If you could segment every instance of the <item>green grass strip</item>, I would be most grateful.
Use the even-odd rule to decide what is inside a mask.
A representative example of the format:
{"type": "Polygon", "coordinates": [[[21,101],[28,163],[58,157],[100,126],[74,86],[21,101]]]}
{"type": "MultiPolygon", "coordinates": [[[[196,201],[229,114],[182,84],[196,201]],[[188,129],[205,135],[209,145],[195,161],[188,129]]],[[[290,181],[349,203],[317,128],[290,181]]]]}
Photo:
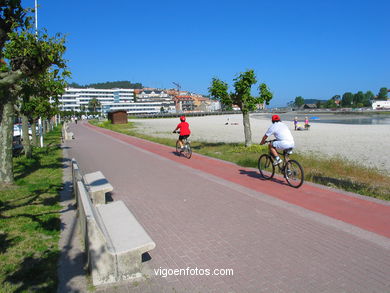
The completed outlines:
{"type": "MultiPolygon", "coordinates": [[[[292,155],[291,158],[298,160],[304,168],[305,176],[305,180],[335,188],[385,200],[390,200],[390,176],[374,168],[370,168],[344,158],[320,156],[317,154],[299,152],[292,155]]],[[[268,152],[267,146],[253,145],[247,148],[243,144],[223,143],[212,143],[195,141],[191,141],[192,150],[197,153],[235,163],[240,166],[257,168],[257,162],[260,154],[268,152]]],[[[162,144],[174,147],[177,139],[162,138],[150,136],[138,133],[134,123],[122,124],[112,124],[107,121],[103,122],[91,121],[92,124],[118,132],[129,135],[142,138],[162,144]]]]}
{"type": "Polygon", "coordinates": [[[62,158],[62,151],[59,146],[61,134],[59,127],[45,136],[45,144],[50,146],[39,148],[34,148],[32,159],[27,159],[23,156],[14,159],[15,186],[0,186],[0,279],[1,287],[0,292],[56,292],[58,283],[57,278],[57,266],[59,255],[60,219],[59,212],[61,208],[59,201],[59,192],[63,185],[62,180],[63,167],[62,158]]]}

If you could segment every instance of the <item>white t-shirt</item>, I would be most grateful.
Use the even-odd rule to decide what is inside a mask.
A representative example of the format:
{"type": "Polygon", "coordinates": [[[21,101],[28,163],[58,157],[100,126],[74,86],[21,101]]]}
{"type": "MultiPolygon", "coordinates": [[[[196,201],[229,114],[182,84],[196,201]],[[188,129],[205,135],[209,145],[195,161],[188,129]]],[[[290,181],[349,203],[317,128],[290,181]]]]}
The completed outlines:
{"type": "Polygon", "coordinates": [[[269,128],[265,134],[268,138],[269,137],[273,134],[277,141],[284,141],[294,145],[294,140],[292,135],[288,127],[288,126],[281,122],[274,122],[269,128]]]}

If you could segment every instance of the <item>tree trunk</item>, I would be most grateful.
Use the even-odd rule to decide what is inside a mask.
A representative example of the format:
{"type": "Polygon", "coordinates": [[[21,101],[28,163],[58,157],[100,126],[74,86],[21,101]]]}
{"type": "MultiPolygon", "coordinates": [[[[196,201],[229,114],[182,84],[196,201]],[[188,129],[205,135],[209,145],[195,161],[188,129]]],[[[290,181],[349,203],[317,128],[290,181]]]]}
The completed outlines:
{"type": "Polygon", "coordinates": [[[36,129],[37,125],[35,120],[31,123],[32,135],[32,140],[31,142],[33,146],[37,146],[37,133],[36,129]]]}
{"type": "Polygon", "coordinates": [[[251,145],[252,143],[252,139],[251,130],[249,112],[245,111],[245,113],[243,110],[243,123],[244,127],[245,141],[245,146],[247,147],[251,145]]]}
{"type": "Polygon", "coordinates": [[[31,158],[32,156],[32,148],[29,136],[28,117],[24,115],[21,115],[22,119],[22,135],[23,143],[24,153],[27,158],[31,158]]]}
{"type": "Polygon", "coordinates": [[[13,135],[14,113],[14,105],[10,100],[4,104],[0,104],[0,184],[10,184],[14,183],[13,166],[13,152],[12,148],[13,144],[13,135]]]}
{"type": "Polygon", "coordinates": [[[42,119],[42,132],[44,136],[47,132],[47,121],[46,119],[42,119]]]}

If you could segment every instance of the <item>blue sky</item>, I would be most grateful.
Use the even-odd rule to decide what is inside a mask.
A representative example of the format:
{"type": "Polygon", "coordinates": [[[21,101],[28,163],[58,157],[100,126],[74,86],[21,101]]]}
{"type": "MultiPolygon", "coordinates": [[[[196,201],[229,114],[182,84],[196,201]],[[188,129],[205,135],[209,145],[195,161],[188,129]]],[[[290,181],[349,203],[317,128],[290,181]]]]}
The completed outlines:
{"type": "MultiPolygon", "coordinates": [[[[362,0],[297,1],[227,0],[199,0],[195,1],[153,0],[134,1],[122,0],[101,1],[97,0],[39,0],[38,23],[40,28],[45,28],[52,34],[59,32],[67,34],[67,56],[72,74],[72,81],[82,84],[110,81],[125,80],[140,82],[146,86],[165,88],[174,88],[173,82],[181,83],[183,90],[206,94],[212,78],[217,77],[232,85],[234,76],[248,69],[254,69],[260,82],[265,82],[274,94],[271,106],[282,106],[296,97],[327,99],[338,93],[372,90],[376,95],[381,87],[390,87],[390,1],[362,0]]],[[[34,6],[34,0],[24,0],[24,6],[34,6]]]]}

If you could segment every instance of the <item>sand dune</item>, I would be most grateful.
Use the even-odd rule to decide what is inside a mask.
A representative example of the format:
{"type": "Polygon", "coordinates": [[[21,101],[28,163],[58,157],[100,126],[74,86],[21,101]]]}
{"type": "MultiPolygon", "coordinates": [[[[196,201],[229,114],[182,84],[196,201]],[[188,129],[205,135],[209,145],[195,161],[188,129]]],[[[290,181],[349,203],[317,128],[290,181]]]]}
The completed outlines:
{"type": "MultiPolygon", "coordinates": [[[[340,156],[345,158],[371,167],[375,167],[390,174],[390,125],[359,125],[324,123],[312,123],[311,131],[294,131],[293,121],[284,121],[290,128],[294,137],[296,146],[296,151],[305,153],[308,152],[317,152],[325,156],[340,156]]],[[[244,142],[244,135],[242,119],[242,115],[223,115],[219,116],[187,117],[192,132],[191,141],[223,142],[244,142]]],[[[172,134],[172,131],[180,121],[176,118],[169,118],[167,119],[142,119],[130,120],[136,123],[137,128],[143,133],[155,136],[175,138],[178,135],[172,134]]],[[[252,137],[254,143],[259,143],[263,135],[270,124],[270,119],[256,115],[251,115],[251,121],[252,137]]]]}

